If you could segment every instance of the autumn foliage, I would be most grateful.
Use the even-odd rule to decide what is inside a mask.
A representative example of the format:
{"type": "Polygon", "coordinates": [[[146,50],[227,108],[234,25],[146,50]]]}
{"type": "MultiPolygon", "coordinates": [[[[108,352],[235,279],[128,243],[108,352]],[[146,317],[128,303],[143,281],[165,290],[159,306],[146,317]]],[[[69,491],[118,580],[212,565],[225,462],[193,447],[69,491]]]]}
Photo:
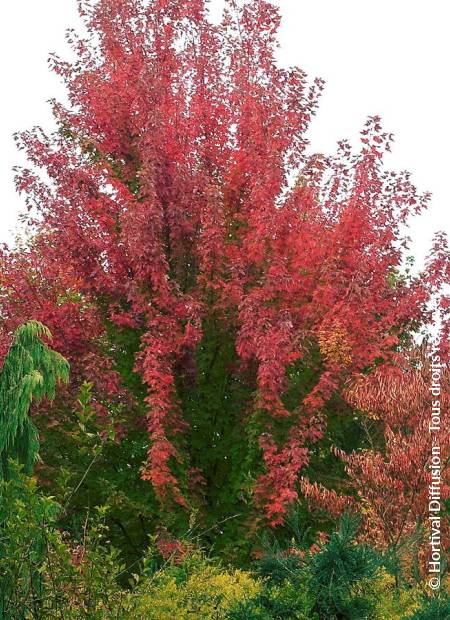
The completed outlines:
{"type": "Polygon", "coordinates": [[[149,438],[147,459],[140,471],[165,510],[177,506],[206,512],[224,501],[219,490],[227,484],[232,499],[224,504],[222,516],[250,493],[253,517],[282,525],[290,508],[301,496],[314,497],[313,481],[300,483],[316,445],[326,438],[332,404],[340,399],[343,417],[354,408],[366,412],[368,421],[382,418],[387,456],[375,449],[343,456],[348,474],[368,508],[370,528],[382,542],[390,542],[423,513],[425,434],[423,412],[427,405],[420,371],[402,368],[399,351],[413,349],[413,336],[430,318],[430,303],[450,274],[445,238],[438,236],[423,274],[404,274],[403,259],[408,244],[405,229],[409,216],[425,209],[429,196],[418,193],[408,174],[386,170],[382,159],[393,141],[376,116],[368,119],[355,152],[343,141],[334,155],[311,154],[306,133],[316,109],[323,82],[309,79],[299,68],[281,68],[276,59],[279,12],[269,1],[228,2],[221,24],[211,24],[203,0],[84,0],[79,3],[87,34],[67,36],[77,57],[70,63],[52,55],[52,68],[66,83],[70,104],[52,103],[58,130],[48,135],[38,127],[17,136],[18,146],[27,153],[31,168],[17,171],[17,188],[27,196],[30,242],[12,249],[4,248],[0,257],[1,349],[6,352],[13,328],[29,319],[44,321],[54,335],[54,347],[71,362],[73,397],[83,380],[93,381],[99,412],[111,401],[127,404],[129,428],[146,426],[149,438]],[[392,496],[401,497],[401,512],[392,505],[392,496]],[[132,359],[126,372],[118,359],[132,359]]]}

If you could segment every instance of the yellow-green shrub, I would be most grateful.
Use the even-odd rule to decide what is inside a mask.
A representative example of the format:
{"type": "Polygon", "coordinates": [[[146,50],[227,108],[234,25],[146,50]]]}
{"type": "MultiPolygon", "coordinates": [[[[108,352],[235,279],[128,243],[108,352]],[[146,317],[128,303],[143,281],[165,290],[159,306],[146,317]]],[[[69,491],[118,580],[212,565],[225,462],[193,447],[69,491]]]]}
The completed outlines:
{"type": "Polygon", "coordinates": [[[256,596],[261,588],[261,583],[246,572],[239,570],[227,570],[209,562],[196,553],[179,566],[166,568],[150,578],[144,579],[132,595],[130,618],[138,620],[220,620],[226,617],[226,613],[239,603],[256,596]]]}
{"type": "Polygon", "coordinates": [[[394,577],[381,569],[377,578],[371,586],[371,595],[375,602],[376,620],[401,620],[410,615],[419,607],[420,595],[422,591],[419,586],[409,589],[396,587],[394,577]]]}

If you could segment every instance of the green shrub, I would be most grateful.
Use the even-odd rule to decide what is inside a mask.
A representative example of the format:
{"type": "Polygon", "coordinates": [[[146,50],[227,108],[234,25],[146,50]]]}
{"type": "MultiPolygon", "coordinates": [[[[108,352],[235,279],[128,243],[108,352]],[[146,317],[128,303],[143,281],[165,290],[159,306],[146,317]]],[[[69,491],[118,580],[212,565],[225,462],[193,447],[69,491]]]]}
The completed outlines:
{"type": "Polygon", "coordinates": [[[129,597],[132,601],[129,618],[147,620],[204,620],[219,620],[228,618],[228,612],[238,604],[254,598],[261,590],[261,583],[247,572],[239,570],[228,570],[205,558],[199,553],[194,553],[178,565],[170,564],[149,577],[144,577],[129,597]]]}
{"type": "Polygon", "coordinates": [[[61,618],[65,620],[117,618],[124,618],[126,593],[121,591],[117,584],[117,576],[124,570],[116,550],[107,543],[107,530],[104,525],[105,510],[100,508],[92,518],[86,520],[83,538],[78,541],[67,541],[56,526],[56,519],[61,510],[60,506],[40,492],[34,479],[24,475],[15,463],[11,461],[10,466],[15,473],[9,481],[0,483],[0,616],[6,620],[53,620],[61,618]]]}
{"type": "Polygon", "coordinates": [[[261,592],[253,599],[239,604],[228,614],[227,619],[232,620],[318,620],[318,616],[311,612],[312,602],[305,587],[299,587],[286,581],[276,586],[265,585],[261,592]]]}
{"type": "Polygon", "coordinates": [[[447,594],[443,594],[441,598],[434,598],[425,600],[420,608],[412,615],[408,616],[407,620],[450,620],[450,599],[447,594]]]}
{"type": "Polygon", "coordinates": [[[358,524],[354,518],[346,516],[342,520],[338,531],[332,534],[328,543],[322,547],[321,551],[313,555],[309,562],[309,569],[310,573],[309,584],[310,592],[315,601],[314,610],[321,619],[328,620],[340,619],[357,620],[363,620],[374,616],[373,603],[367,593],[375,579],[377,571],[380,565],[380,559],[374,551],[368,547],[354,542],[358,524]]]}
{"type": "Polygon", "coordinates": [[[60,508],[52,499],[41,496],[38,492],[35,480],[23,475],[19,467],[11,460],[8,467],[12,475],[10,481],[0,481],[0,612],[3,619],[33,617],[28,615],[40,609],[45,590],[44,579],[41,568],[49,545],[55,535],[49,527],[53,522],[60,508]]]}

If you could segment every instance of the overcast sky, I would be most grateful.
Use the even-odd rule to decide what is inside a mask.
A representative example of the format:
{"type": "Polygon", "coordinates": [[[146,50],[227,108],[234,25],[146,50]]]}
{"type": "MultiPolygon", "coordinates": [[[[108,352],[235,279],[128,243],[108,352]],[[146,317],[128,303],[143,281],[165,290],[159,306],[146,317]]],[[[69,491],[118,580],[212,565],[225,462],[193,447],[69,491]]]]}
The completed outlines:
{"type": "MultiPolygon", "coordinates": [[[[332,152],[338,139],[349,138],[355,145],[366,116],[380,114],[386,130],[395,133],[394,149],[387,162],[392,169],[409,169],[419,189],[432,191],[433,196],[431,210],[412,223],[413,253],[421,264],[434,231],[442,229],[450,233],[450,200],[447,184],[449,178],[450,112],[450,39],[449,34],[450,3],[446,0],[279,0],[283,19],[280,35],[280,63],[300,65],[311,77],[319,76],[327,80],[319,111],[308,133],[313,151],[332,152]]],[[[0,36],[2,67],[2,113],[0,117],[0,132],[2,147],[0,186],[0,241],[11,241],[23,201],[14,193],[12,165],[23,163],[12,141],[13,132],[38,124],[46,128],[53,126],[47,100],[52,97],[63,98],[63,90],[56,77],[47,70],[48,52],[65,54],[64,28],[77,26],[76,0],[17,0],[3,3],[0,36]]],[[[224,0],[211,0],[212,15],[216,20],[221,11],[224,0]]]]}

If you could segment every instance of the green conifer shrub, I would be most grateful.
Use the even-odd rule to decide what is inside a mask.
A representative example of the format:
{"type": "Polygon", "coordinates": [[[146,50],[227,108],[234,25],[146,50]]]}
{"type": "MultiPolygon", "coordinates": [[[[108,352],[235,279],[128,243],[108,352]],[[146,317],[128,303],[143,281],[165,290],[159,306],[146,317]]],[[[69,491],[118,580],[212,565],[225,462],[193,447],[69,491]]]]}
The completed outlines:
{"type": "Polygon", "coordinates": [[[56,386],[59,381],[67,383],[69,376],[69,364],[60,354],[50,349],[42,339],[51,340],[51,333],[46,327],[37,321],[30,321],[16,329],[11,346],[4,360],[0,376],[0,479],[7,480],[11,474],[9,461],[12,459],[23,465],[25,473],[31,473],[38,454],[39,443],[37,430],[28,414],[33,399],[38,401],[45,397],[54,399],[56,386]]]}

